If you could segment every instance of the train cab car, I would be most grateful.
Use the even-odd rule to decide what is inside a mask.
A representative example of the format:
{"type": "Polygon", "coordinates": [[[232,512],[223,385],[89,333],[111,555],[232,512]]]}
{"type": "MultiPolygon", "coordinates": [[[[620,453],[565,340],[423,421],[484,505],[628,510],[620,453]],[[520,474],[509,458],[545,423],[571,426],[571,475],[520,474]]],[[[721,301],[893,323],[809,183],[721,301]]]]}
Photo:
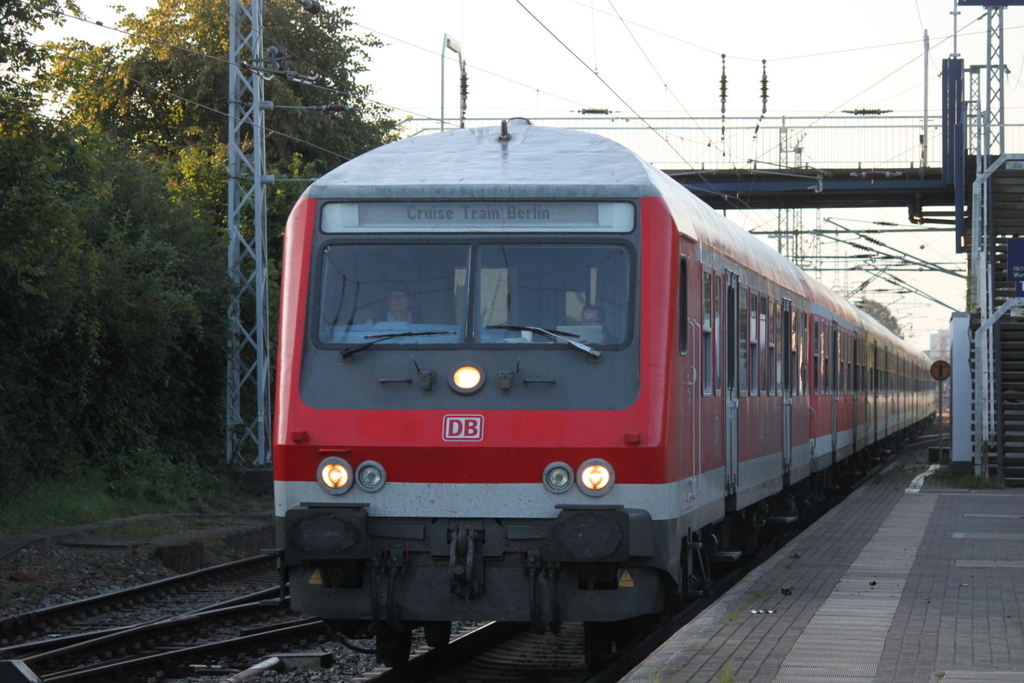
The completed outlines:
{"type": "MultiPolygon", "coordinates": [[[[379,659],[392,666],[408,658],[410,630],[423,626],[429,644],[444,646],[452,621],[517,621],[555,630],[562,621],[584,621],[588,661],[595,666],[632,624],[706,584],[712,560],[743,554],[731,541],[740,525],[723,526],[733,515],[759,528],[785,493],[856,445],[852,400],[834,403],[851,417],[823,416],[811,407],[826,400],[811,363],[830,378],[823,349],[841,329],[843,349],[867,338],[856,313],[824,295],[795,267],[713,211],[633,153],[602,137],[512,120],[498,127],[453,131],[394,142],[357,157],[311,184],[293,210],[285,232],[274,441],[275,505],[279,547],[294,609],[326,619],[341,634],[376,636],[379,659]]],[[[909,413],[873,423],[891,430],[915,418],[909,413]]],[[[862,428],[864,443],[880,438],[862,428]]]]}

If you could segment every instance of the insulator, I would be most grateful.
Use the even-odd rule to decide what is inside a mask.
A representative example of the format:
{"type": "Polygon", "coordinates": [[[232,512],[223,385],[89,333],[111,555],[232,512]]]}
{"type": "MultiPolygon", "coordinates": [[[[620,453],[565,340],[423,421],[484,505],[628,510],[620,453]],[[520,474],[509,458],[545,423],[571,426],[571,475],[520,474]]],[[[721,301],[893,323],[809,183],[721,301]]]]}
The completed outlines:
{"type": "Polygon", "coordinates": [[[288,68],[287,63],[288,53],[283,49],[277,46],[270,46],[267,50],[267,66],[271,71],[282,73],[286,72],[288,68]]]}
{"type": "Polygon", "coordinates": [[[726,54],[722,54],[722,74],[720,80],[720,97],[722,104],[722,112],[725,113],[725,104],[727,96],[727,77],[725,67],[726,54]]]}
{"type": "Polygon", "coordinates": [[[867,108],[859,108],[861,109],[847,110],[843,110],[843,113],[866,116],[873,115],[877,116],[886,113],[890,113],[894,110],[869,109],[867,108]]]}
{"type": "Polygon", "coordinates": [[[466,74],[462,74],[460,80],[460,92],[463,97],[468,96],[468,77],[466,74]]]}
{"type": "MultiPolygon", "coordinates": [[[[727,81],[725,66],[726,55],[724,53],[721,55],[722,59],[722,73],[720,81],[721,112],[722,116],[721,140],[724,144],[725,139],[726,105],[727,81]]],[[[725,151],[723,146],[722,152],[723,158],[725,155],[725,151]]]]}
{"type": "Polygon", "coordinates": [[[584,108],[578,111],[580,114],[589,115],[608,115],[612,112],[608,109],[590,108],[584,108]]]}
{"type": "Polygon", "coordinates": [[[767,102],[768,98],[768,80],[766,70],[766,60],[762,60],[763,69],[761,83],[761,98],[763,103],[762,114],[766,113],[767,102]]]}

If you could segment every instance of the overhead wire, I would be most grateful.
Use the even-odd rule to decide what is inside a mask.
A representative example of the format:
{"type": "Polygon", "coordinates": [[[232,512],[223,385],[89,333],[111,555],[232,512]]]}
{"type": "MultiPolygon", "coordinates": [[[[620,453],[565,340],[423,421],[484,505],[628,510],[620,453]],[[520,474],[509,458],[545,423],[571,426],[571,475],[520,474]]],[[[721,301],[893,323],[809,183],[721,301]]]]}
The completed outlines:
{"type": "MultiPolygon", "coordinates": [[[[640,48],[641,52],[650,65],[655,74],[660,78],[667,89],[668,87],[657,68],[653,63],[650,57],[640,44],[635,34],[630,30],[629,25],[631,23],[645,29],[653,31],[662,35],[668,35],[660,31],[654,31],[654,30],[634,22],[627,22],[624,17],[622,17],[613,3],[609,0],[609,4],[616,17],[623,25],[629,34],[631,38],[640,48]]],[[[862,95],[865,92],[897,74],[916,60],[916,57],[915,59],[902,66],[875,84],[854,96],[851,100],[862,95]]],[[[849,52],[857,50],[869,49],[873,49],[876,47],[883,47],[881,46],[874,46],[870,48],[866,47],[862,48],[847,49],[834,51],[827,53],[820,53],[811,56],[818,56],[830,54],[836,54],[849,52]]],[[[716,54],[718,51],[708,49],[691,43],[686,43],[696,48],[704,50],[709,53],[716,54]]],[[[898,43],[892,44],[893,46],[910,44],[911,40],[904,43],[898,43]]],[[[780,61],[784,59],[795,59],[799,57],[790,57],[788,58],[780,58],[772,61],[780,61]]],[[[839,109],[847,103],[844,102],[843,104],[836,107],[832,110],[833,112],[839,109]]],[[[768,152],[778,149],[778,145],[768,150],[768,152]]],[[[765,154],[763,153],[757,157],[763,160],[765,154]]],[[[689,115],[689,111],[684,107],[681,108],[689,115]]],[[[771,221],[765,220],[762,225],[768,224],[771,221]]],[[[682,104],[677,97],[675,99],[682,107],[682,104]]],[[[706,134],[702,127],[698,126],[699,129],[706,134]]],[[[667,36],[675,39],[677,39],[673,36],[667,36]]],[[[759,226],[753,229],[755,232],[759,226]]],[[[942,302],[936,300],[937,304],[942,302]]],[[[685,43],[688,41],[680,41],[685,43]]],[[[945,41],[940,41],[940,44],[945,41]]]]}
{"type": "MultiPolygon", "coordinates": [[[[870,45],[811,53],[786,56],[777,56],[769,59],[774,62],[791,61],[843,54],[853,52],[865,51],[910,45],[918,43],[918,39],[888,43],[870,45]]],[[[688,41],[677,36],[635,21],[629,20],[632,25],[668,39],[688,46],[700,51],[716,56],[721,54],[721,50],[714,49],[688,41]]],[[[729,58],[744,61],[759,62],[761,58],[742,56],[732,56],[729,58]]],[[[965,33],[961,28],[960,35],[983,35],[983,32],[965,33]]],[[[1005,27],[1007,31],[1020,29],[1024,26],[1005,27]]],[[[568,0],[574,4],[583,5],[582,0],[568,0]]],[[[601,10],[597,11],[612,17],[611,13],[601,10]]]]}
{"type": "MultiPolygon", "coordinates": [[[[639,120],[650,130],[660,137],[674,153],[695,171],[690,163],[662,132],[658,130],[623,97],[613,88],[611,84],[592,68],[567,44],[538,17],[523,4],[522,0],[516,0],[517,4],[532,18],[557,42],[568,52],[596,78],[639,120]]],[[[714,192],[722,197],[726,195],[718,190],[714,192]]],[[[697,171],[698,177],[702,173],[697,171]]]]}
{"type": "MultiPolygon", "coordinates": [[[[615,14],[632,40],[665,88],[686,115],[692,120],[695,119],[676,94],[668,84],[667,79],[664,78],[651,58],[641,43],[629,27],[629,23],[624,19],[615,6],[612,0],[607,0],[615,14]]],[[[703,129],[698,126],[698,130],[705,134],[709,142],[713,142],[712,138],[703,129]]]]}
{"type": "MultiPolygon", "coordinates": [[[[474,71],[494,77],[508,82],[512,84],[542,93],[547,96],[562,100],[577,106],[584,107],[585,103],[579,102],[558,94],[543,90],[516,80],[479,67],[475,65],[471,67],[467,64],[467,68],[472,68],[474,71]]],[[[353,21],[352,25],[357,26],[374,34],[388,39],[394,41],[399,42],[419,50],[436,56],[436,51],[430,49],[391,35],[358,22],[353,21]]]]}

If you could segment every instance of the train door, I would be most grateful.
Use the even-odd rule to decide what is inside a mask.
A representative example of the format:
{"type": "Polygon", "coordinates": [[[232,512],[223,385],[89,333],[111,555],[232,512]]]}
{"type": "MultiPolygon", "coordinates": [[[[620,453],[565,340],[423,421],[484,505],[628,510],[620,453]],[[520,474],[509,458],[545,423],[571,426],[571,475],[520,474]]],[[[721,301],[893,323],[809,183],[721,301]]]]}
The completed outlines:
{"type": "Polygon", "coordinates": [[[725,355],[726,367],[725,422],[725,489],[727,494],[735,493],[738,477],[738,441],[739,377],[738,358],[739,353],[738,306],[739,293],[738,274],[726,270],[726,344],[725,355]]]}
{"type": "Polygon", "coordinates": [[[838,428],[839,378],[838,369],[840,365],[839,358],[839,329],[837,320],[832,322],[830,348],[829,384],[831,403],[831,450],[834,463],[837,459],[838,453],[838,428]]]}
{"type": "Polygon", "coordinates": [[[782,305],[782,348],[776,351],[781,354],[782,370],[779,377],[779,391],[782,401],[782,455],[784,476],[787,481],[791,470],[792,462],[792,396],[791,369],[793,347],[792,338],[792,305],[790,300],[784,299],[782,305]]]}

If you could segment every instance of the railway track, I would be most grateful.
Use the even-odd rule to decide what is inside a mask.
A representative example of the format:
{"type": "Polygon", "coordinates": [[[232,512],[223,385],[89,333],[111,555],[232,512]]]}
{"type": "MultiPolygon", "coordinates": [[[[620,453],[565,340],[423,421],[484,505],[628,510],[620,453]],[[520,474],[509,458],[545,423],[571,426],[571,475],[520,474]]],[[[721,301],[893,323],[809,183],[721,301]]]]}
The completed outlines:
{"type": "Polygon", "coordinates": [[[5,649],[22,642],[116,628],[154,619],[208,608],[214,605],[227,606],[239,600],[247,600],[249,595],[258,590],[266,590],[280,584],[274,558],[267,556],[256,556],[89,598],[47,607],[0,619],[0,659],[5,649]]]}
{"type": "Polygon", "coordinates": [[[265,642],[273,646],[322,634],[323,624],[316,619],[298,619],[289,611],[287,598],[280,595],[279,577],[273,557],[257,556],[90,598],[36,610],[0,620],[0,661],[18,661],[45,681],[110,680],[132,670],[145,671],[168,668],[196,657],[221,652],[240,652],[247,662],[265,642]]]}
{"type": "MultiPolygon", "coordinates": [[[[308,651],[332,639],[331,632],[321,620],[297,618],[289,609],[287,596],[282,597],[272,557],[254,557],[113,593],[13,616],[0,621],[3,638],[0,659],[17,661],[46,683],[73,681],[144,681],[156,678],[182,678],[201,671],[207,681],[212,672],[229,676],[259,661],[267,667],[266,652],[308,651]]],[[[524,624],[489,624],[461,636],[445,647],[422,652],[402,668],[351,674],[362,683],[392,683],[399,681],[458,683],[549,681],[556,683],[609,683],[618,679],[738,581],[745,574],[797,534],[808,522],[780,534],[760,555],[712,585],[705,596],[691,601],[671,619],[665,618],[627,645],[623,643],[614,657],[597,675],[587,673],[582,623],[566,623],[558,634],[537,634],[524,624]]],[[[280,658],[274,658],[276,668],[285,668],[280,658]]],[[[862,473],[867,480],[878,470],[862,473]]],[[[324,666],[330,659],[322,657],[317,663],[324,666]]]]}

